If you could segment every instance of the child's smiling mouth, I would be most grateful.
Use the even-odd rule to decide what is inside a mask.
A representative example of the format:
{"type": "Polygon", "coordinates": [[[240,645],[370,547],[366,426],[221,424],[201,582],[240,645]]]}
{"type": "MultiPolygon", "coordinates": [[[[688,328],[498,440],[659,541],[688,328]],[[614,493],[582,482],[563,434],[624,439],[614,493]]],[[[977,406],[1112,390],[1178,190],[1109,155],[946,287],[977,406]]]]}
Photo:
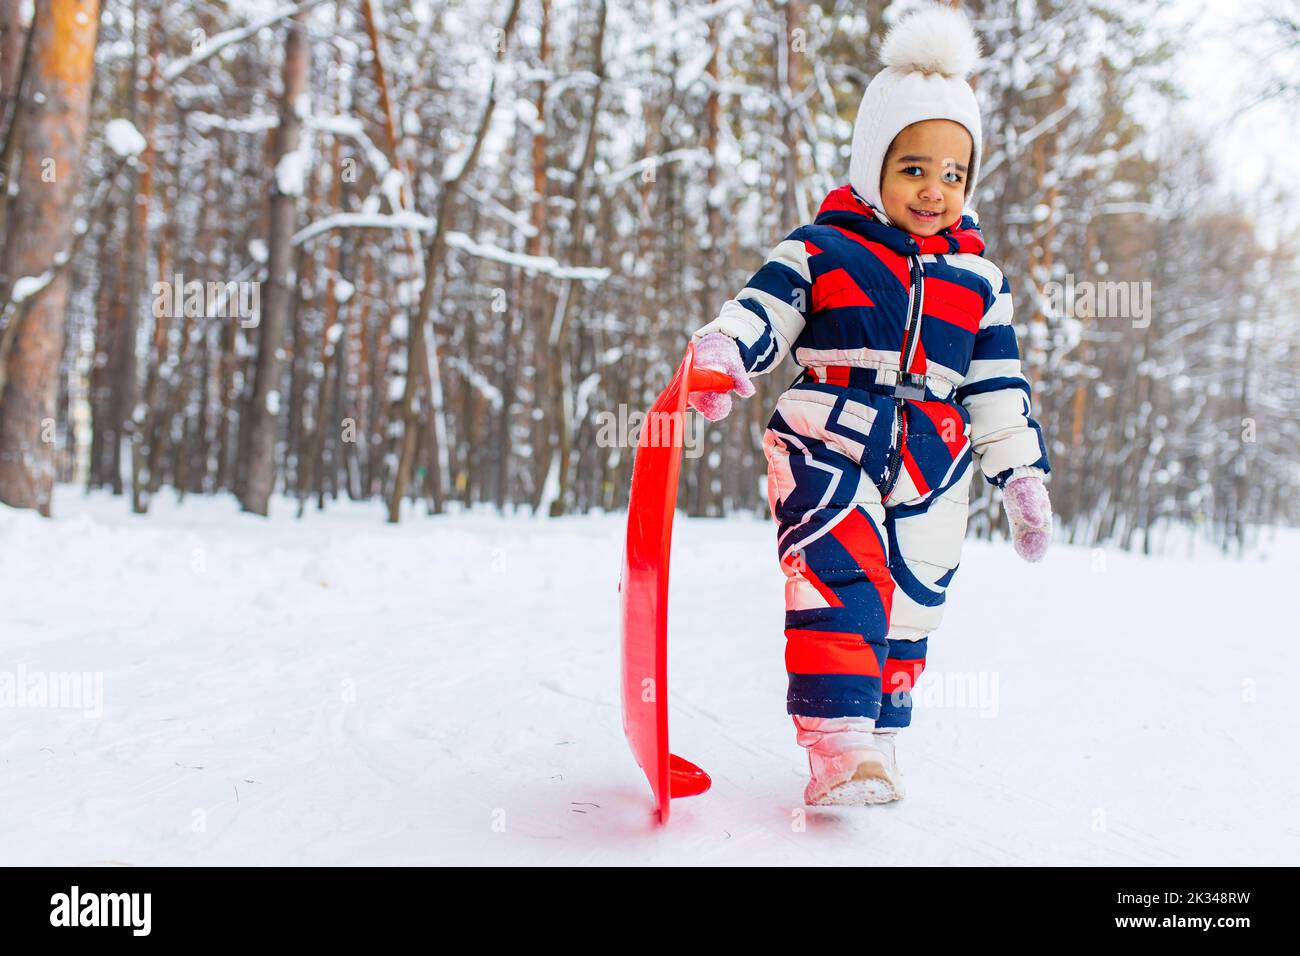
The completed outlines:
{"type": "Polygon", "coordinates": [[[908,207],[911,214],[918,220],[925,223],[933,223],[938,221],[942,213],[938,211],[930,212],[912,207],[908,207]]]}

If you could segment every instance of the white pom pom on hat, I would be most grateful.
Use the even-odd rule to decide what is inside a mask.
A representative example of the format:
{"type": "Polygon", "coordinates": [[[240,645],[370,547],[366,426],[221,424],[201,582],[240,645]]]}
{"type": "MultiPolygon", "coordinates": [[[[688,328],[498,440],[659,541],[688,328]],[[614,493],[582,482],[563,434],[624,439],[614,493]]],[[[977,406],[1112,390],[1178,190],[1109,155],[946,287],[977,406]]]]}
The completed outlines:
{"type": "Polygon", "coordinates": [[[982,142],[982,129],[977,98],[966,78],[979,62],[981,51],[978,38],[964,12],[935,2],[909,13],[888,31],[879,55],[885,67],[874,77],[864,93],[856,118],[850,163],[850,184],[886,224],[891,222],[885,214],[880,193],[881,171],[888,148],[900,131],[914,123],[934,119],[947,119],[962,124],[971,135],[973,148],[965,185],[965,197],[968,202],[975,188],[982,142]]]}
{"type": "Polygon", "coordinates": [[[928,73],[940,73],[946,77],[965,79],[978,63],[981,54],[979,41],[965,15],[955,8],[938,3],[911,13],[901,22],[889,30],[881,47],[880,58],[884,65],[901,71],[918,70],[928,73]]]}

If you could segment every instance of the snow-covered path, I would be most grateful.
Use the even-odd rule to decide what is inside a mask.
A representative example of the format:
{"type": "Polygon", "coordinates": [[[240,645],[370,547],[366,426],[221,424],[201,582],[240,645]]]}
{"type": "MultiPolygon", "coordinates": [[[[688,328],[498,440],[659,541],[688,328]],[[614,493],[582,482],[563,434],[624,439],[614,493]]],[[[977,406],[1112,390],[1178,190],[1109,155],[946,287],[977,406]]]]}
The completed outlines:
{"type": "Polygon", "coordinates": [[[297,522],[283,500],[269,522],[238,514],[232,500],[159,500],[148,519],[131,518],[123,501],[60,487],[53,522],[0,507],[0,682],[70,671],[102,674],[102,717],[71,707],[0,705],[0,864],[792,863],[797,864],[1294,864],[1300,861],[1300,784],[1297,626],[1288,610],[1300,536],[1284,534],[1268,559],[1152,558],[1057,547],[1040,566],[1022,565],[1008,547],[969,542],[898,753],[910,794],[895,806],[822,810],[801,807],[807,764],[784,709],[782,590],[769,524],[752,519],[677,521],[671,630],[673,749],[713,774],[710,793],[676,803],[667,829],[653,826],[648,789],[623,740],[618,702],[617,581],[624,518],[618,514],[547,521],[473,513],[385,526],[380,508],[343,505],[297,522]]]}

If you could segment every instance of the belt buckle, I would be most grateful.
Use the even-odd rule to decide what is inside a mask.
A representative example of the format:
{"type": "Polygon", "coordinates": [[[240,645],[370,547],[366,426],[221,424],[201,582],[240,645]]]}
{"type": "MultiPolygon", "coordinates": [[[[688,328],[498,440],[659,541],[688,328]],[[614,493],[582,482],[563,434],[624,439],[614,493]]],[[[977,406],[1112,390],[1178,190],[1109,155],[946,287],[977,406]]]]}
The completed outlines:
{"type": "Polygon", "coordinates": [[[919,373],[900,372],[896,383],[893,388],[894,397],[901,399],[924,400],[925,394],[925,377],[919,373]]]}

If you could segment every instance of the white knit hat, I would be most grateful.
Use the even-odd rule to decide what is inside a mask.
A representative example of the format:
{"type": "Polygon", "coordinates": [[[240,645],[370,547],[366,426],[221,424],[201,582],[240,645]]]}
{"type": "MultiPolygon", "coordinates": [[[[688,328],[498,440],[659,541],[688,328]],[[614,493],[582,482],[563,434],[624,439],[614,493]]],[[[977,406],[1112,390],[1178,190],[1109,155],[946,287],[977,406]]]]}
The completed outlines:
{"type": "Polygon", "coordinates": [[[908,15],[888,31],[879,55],[885,66],[867,86],[857,113],[850,162],[850,183],[860,197],[875,208],[881,221],[892,224],[885,214],[880,193],[881,170],[890,144],[905,127],[927,119],[949,119],[967,128],[974,144],[965,185],[965,197],[968,203],[976,183],[983,132],[976,95],[966,78],[981,57],[980,42],[964,13],[945,5],[931,4],[908,15]]]}

